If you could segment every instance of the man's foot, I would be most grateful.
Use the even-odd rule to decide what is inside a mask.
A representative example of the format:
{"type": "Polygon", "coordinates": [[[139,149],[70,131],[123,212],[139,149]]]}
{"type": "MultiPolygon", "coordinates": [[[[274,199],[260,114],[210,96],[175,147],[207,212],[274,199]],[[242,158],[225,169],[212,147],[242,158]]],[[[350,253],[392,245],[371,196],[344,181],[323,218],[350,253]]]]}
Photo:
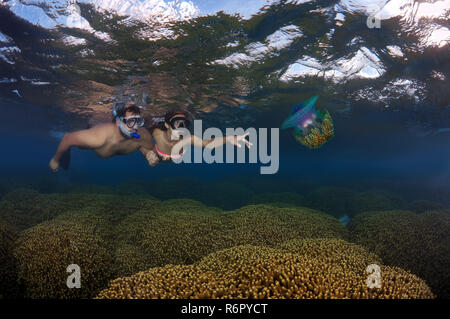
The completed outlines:
{"type": "Polygon", "coordinates": [[[49,166],[53,172],[57,172],[59,169],[59,162],[57,161],[53,158],[52,158],[49,164],[49,166]]]}

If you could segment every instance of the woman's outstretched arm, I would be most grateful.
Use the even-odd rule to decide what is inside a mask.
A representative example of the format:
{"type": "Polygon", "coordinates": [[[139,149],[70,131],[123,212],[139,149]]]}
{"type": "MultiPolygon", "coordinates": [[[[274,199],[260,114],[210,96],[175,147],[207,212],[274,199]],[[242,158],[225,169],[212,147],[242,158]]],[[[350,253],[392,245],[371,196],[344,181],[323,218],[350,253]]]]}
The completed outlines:
{"type": "MultiPolygon", "coordinates": [[[[227,142],[238,147],[242,147],[243,142],[249,149],[253,144],[245,138],[250,134],[248,132],[242,135],[232,136],[226,136],[221,138],[207,139],[204,140],[194,135],[191,135],[191,144],[195,146],[204,148],[213,149],[217,147],[221,146],[227,143],[227,142]]],[[[180,143],[186,144],[186,142],[180,141],[180,143]]]]}

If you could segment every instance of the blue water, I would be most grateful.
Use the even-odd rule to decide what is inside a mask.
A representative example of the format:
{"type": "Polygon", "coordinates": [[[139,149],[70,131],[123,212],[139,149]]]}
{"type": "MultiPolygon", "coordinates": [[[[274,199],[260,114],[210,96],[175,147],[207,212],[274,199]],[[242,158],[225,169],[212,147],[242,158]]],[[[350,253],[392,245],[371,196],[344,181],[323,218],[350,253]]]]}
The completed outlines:
{"type": "MultiPolygon", "coordinates": [[[[280,131],[280,162],[277,177],[289,179],[305,179],[323,184],[338,185],[350,185],[356,180],[368,182],[372,181],[374,187],[385,181],[385,187],[390,188],[395,184],[406,196],[410,187],[416,188],[418,193],[422,193],[424,198],[433,199],[432,193],[437,188],[444,188],[449,186],[450,169],[449,164],[450,153],[448,133],[442,133],[418,138],[402,128],[406,115],[402,116],[394,113],[372,111],[359,116],[357,123],[353,119],[334,116],[336,135],[320,149],[311,150],[295,142],[289,131],[280,131]]],[[[93,152],[73,148],[72,153],[71,166],[68,171],[62,170],[55,175],[48,168],[48,163],[57,148],[60,137],[49,134],[49,128],[61,125],[65,115],[56,110],[50,111],[41,107],[29,105],[13,104],[3,101],[2,108],[10,115],[4,118],[0,131],[3,137],[0,145],[2,149],[1,168],[3,177],[40,178],[50,178],[56,182],[73,183],[85,183],[117,185],[128,180],[154,181],[164,177],[188,176],[204,180],[211,180],[234,176],[246,176],[266,178],[259,173],[262,163],[250,164],[187,164],[161,163],[155,167],[149,167],[146,161],[139,152],[126,156],[118,156],[107,159],[98,158],[93,152]],[[19,121],[9,121],[16,117],[19,121]]],[[[255,120],[255,127],[275,127],[280,124],[282,116],[268,114],[266,118],[255,120]]],[[[207,122],[202,125],[206,128],[207,122]]]]}

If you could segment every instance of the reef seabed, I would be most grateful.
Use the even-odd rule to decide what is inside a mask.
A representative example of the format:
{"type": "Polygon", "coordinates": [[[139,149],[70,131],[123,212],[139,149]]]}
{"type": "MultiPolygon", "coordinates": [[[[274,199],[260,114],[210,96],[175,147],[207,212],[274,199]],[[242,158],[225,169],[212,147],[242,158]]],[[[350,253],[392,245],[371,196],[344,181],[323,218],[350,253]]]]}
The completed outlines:
{"type": "MultiPolygon", "coordinates": [[[[264,193],[264,188],[247,198],[248,204],[234,210],[225,210],[190,199],[161,200],[148,195],[125,195],[112,189],[110,194],[105,194],[62,193],[44,194],[28,189],[16,189],[4,195],[0,201],[0,280],[0,296],[6,298],[247,298],[448,298],[450,277],[446,274],[450,264],[450,216],[446,210],[422,211],[428,207],[440,209],[439,204],[421,201],[412,204],[420,213],[397,209],[407,205],[397,197],[378,191],[358,192],[350,189],[328,187],[300,194],[294,192],[264,193]],[[79,265],[83,276],[81,289],[67,289],[67,265],[79,265]],[[367,266],[375,264],[382,271],[380,288],[369,288],[367,266]],[[336,217],[345,212],[351,217],[349,224],[344,226],[336,217]]],[[[165,188],[177,187],[168,183],[165,188]]],[[[246,187],[241,183],[237,191],[246,187]]]]}

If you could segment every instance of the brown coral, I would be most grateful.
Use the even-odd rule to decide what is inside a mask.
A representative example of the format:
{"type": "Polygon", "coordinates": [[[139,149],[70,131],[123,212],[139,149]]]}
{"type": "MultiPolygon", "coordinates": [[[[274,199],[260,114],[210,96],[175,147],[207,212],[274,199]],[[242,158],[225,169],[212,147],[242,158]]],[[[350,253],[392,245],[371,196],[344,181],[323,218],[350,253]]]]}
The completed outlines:
{"type": "Polygon", "coordinates": [[[18,231],[13,227],[7,223],[0,219],[0,298],[5,297],[11,298],[12,297],[17,297],[20,293],[20,287],[18,287],[16,269],[15,262],[12,253],[14,243],[18,235],[18,231]]]}
{"type": "Polygon", "coordinates": [[[231,241],[226,229],[220,219],[206,214],[192,214],[183,212],[173,211],[159,216],[152,223],[148,228],[144,230],[141,246],[148,256],[151,256],[151,266],[158,266],[170,263],[175,264],[188,264],[196,261],[212,252],[226,247],[230,247],[231,241]]]}
{"type": "Polygon", "coordinates": [[[68,211],[73,211],[87,207],[93,207],[99,212],[110,215],[117,222],[135,210],[142,209],[154,203],[149,197],[131,196],[123,196],[107,194],[67,194],[63,193],[45,194],[36,194],[27,190],[22,190],[19,195],[17,191],[11,196],[7,195],[0,202],[0,216],[21,230],[35,225],[44,221],[48,221],[61,214],[68,211]],[[19,196],[23,200],[16,200],[19,196]]]}
{"type": "Polygon", "coordinates": [[[264,205],[250,205],[231,212],[223,212],[194,201],[182,199],[162,202],[151,209],[141,211],[131,215],[124,219],[117,228],[116,234],[118,241],[116,255],[116,263],[120,275],[128,275],[152,267],[170,264],[187,264],[195,262],[212,252],[237,245],[246,244],[274,246],[279,243],[293,238],[328,237],[343,238],[346,234],[346,229],[334,218],[326,214],[305,208],[281,208],[264,205]],[[124,251],[125,247],[131,250],[129,254],[124,251]]]}
{"type": "Polygon", "coordinates": [[[223,215],[230,228],[230,236],[236,245],[247,244],[273,246],[288,240],[298,238],[345,238],[347,232],[344,226],[336,219],[327,214],[307,208],[302,207],[292,208],[281,208],[268,205],[249,205],[234,211],[228,212],[223,215]]]}
{"type": "Polygon", "coordinates": [[[422,213],[428,211],[441,211],[445,210],[444,206],[440,203],[435,202],[427,200],[415,200],[408,205],[408,209],[417,213],[422,213]]]}
{"type": "Polygon", "coordinates": [[[143,210],[129,216],[118,225],[117,230],[118,247],[115,256],[118,270],[121,275],[128,275],[137,271],[170,263],[175,264],[182,264],[191,263],[198,260],[209,253],[229,246],[231,242],[227,236],[226,229],[220,219],[220,210],[208,207],[198,202],[184,199],[160,202],[150,209],[143,210]],[[127,247],[132,250],[129,254],[123,250],[127,247]]]}
{"type": "Polygon", "coordinates": [[[319,253],[318,257],[302,253],[292,253],[282,249],[277,249],[261,246],[239,246],[219,251],[204,258],[196,264],[180,266],[169,265],[148,270],[129,277],[119,278],[111,282],[110,286],[99,294],[97,298],[295,298],[434,298],[424,281],[401,269],[381,266],[382,288],[368,288],[366,282],[368,275],[365,271],[367,262],[378,261],[377,257],[367,253],[364,249],[355,247],[350,250],[346,250],[351,244],[334,240],[328,245],[326,240],[316,243],[314,239],[308,242],[300,245],[311,245],[319,253]],[[337,255],[342,256],[338,261],[324,257],[337,255]]]}
{"type": "Polygon", "coordinates": [[[443,212],[428,212],[421,214],[417,214],[407,211],[385,211],[367,213],[359,215],[348,224],[351,233],[351,237],[354,242],[367,248],[382,258],[385,263],[406,269],[426,280],[429,285],[439,297],[450,298],[450,276],[448,271],[450,267],[450,215],[443,212]]]}
{"type": "Polygon", "coordinates": [[[179,211],[187,213],[195,213],[199,212],[203,214],[214,215],[223,211],[217,207],[207,206],[203,203],[195,200],[184,198],[180,199],[176,199],[166,200],[162,202],[158,210],[159,212],[166,211],[179,211]]]}
{"type": "Polygon", "coordinates": [[[350,215],[354,216],[360,213],[372,211],[393,210],[397,209],[401,209],[406,206],[404,200],[400,197],[394,194],[385,191],[375,190],[370,190],[372,191],[367,191],[356,194],[352,199],[349,210],[350,210],[350,215]]]}
{"type": "Polygon", "coordinates": [[[205,182],[191,178],[184,177],[182,178],[166,178],[158,180],[155,184],[149,191],[150,194],[162,200],[178,198],[176,199],[189,198],[201,202],[206,205],[214,206],[223,209],[233,209],[238,208],[247,204],[248,200],[254,193],[250,188],[238,182],[227,180],[209,182],[205,182]]]}
{"type": "Polygon", "coordinates": [[[85,229],[85,226],[72,221],[60,220],[55,220],[42,223],[31,228],[22,233],[17,241],[17,246],[14,250],[14,254],[18,261],[18,272],[19,278],[26,286],[26,296],[33,298],[86,298],[95,294],[106,285],[111,276],[110,272],[112,259],[101,238],[89,230],[85,229]],[[72,264],[78,264],[81,269],[81,289],[69,289],[66,284],[68,275],[67,267],[72,264]]]}
{"type": "Polygon", "coordinates": [[[290,207],[303,206],[303,197],[295,193],[291,192],[265,192],[252,196],[248,204],[263,204],[280,207],[290,207]]]}

